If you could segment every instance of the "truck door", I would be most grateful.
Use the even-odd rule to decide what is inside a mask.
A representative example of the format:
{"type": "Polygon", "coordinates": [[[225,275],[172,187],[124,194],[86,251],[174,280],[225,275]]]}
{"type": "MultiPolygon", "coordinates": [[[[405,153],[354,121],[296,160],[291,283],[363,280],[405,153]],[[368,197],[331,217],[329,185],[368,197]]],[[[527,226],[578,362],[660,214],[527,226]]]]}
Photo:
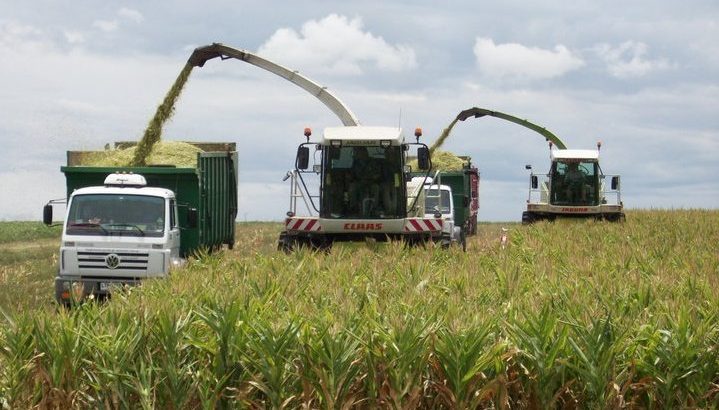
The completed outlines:
{"type": "Polygon", "coordinates": [[[177,205],[175,200],[171,198],[169,205],[169,228],[168,245],[171,251],[171,258],[176,259],[180,258],[180,232],[179,225],[177,219],[177,205]]]}

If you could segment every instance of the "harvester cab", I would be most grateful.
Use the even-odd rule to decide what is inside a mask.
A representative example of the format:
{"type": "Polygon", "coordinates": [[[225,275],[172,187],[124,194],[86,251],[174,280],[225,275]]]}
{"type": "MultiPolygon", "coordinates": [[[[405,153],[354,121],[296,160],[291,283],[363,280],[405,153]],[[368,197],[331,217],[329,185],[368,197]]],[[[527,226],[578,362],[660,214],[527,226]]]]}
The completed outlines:
{"type": "MultiPolygon", "coordinates": [[[[624,221],[623,206],[620,189],[620,175],[604,175],[599,163],[601,143],[597,144],[597,150],[553,149],[553,145],[550,141],[550,171],[546,174],[530,173],[530,186],[526,210],[522,216],[522,221],[526,224],[544,219],[553,220],[559,217],[591,217],[613,221],[624,221]],[[607,180],[611,181],[607,187],[607,180]]],[[[526,165],[527,169],[532,170],[531,165],[526,165]]]]}
{"type": "Polygon", "coordinates": [[[305,130],[306,141],[298,147],[294,170],[288,172],[286,179],[291,179],[290,209],[285,222],[285,229],[280,235],[279,248],[288,252],[299,246],[309,246],[316,249],[328,249],[336,241],[364,241],[370,237],[380,242],[392,239],[402,239],[410,243],[418,243],[428,241],[450,243],[443,233],[444,220],[441,214],[426,217],[424,210],[424,183],[412,184],[410,174],[412,170],[407,160],[409,151],[418,158],[418,167],[428,178],[431,165],[429,148],[419,141],[421,129],[415,130],[416,142],[406,142],[400,129],[392,127],[347,126],[326,128],[321,139],[316,142],[310,142],[311,131],[305,130]],[[305,204],[309,215],[301,216],[297,214],[300,199],[305,204]],[[318,180],[317,184],[307,183],[313,174],[318,180]],[[317,185],[318,193],[311,193],[309,186],[317,185]],[[309,165],[312,157],[315,164],[309,165]]]}

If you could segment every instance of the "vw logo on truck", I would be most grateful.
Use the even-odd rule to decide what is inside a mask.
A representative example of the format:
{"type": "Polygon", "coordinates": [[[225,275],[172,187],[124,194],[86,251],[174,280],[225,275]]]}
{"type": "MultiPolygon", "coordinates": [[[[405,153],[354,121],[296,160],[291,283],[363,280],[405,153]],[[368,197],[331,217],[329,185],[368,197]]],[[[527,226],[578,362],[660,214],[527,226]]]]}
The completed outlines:
{"type": "Polygon", "coordinates": [[[105,261],[106,265],[109,269],[114,269],[118,267],[120,263],[120,259],[118,255],[113,253],[111,253],[105,257],[105,261]]]}

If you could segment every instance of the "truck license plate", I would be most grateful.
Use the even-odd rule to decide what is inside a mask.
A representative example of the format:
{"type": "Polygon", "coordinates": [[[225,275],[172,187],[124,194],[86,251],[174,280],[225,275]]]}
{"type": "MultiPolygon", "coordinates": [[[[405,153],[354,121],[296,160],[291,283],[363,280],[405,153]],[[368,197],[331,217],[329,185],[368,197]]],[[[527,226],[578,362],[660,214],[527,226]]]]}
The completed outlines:
{"type": "Polygon", "coordinates": [[[100,291],[108,291],[111,285],[110,283],[102,282],[100,282],[99,285],[100,291]]]}

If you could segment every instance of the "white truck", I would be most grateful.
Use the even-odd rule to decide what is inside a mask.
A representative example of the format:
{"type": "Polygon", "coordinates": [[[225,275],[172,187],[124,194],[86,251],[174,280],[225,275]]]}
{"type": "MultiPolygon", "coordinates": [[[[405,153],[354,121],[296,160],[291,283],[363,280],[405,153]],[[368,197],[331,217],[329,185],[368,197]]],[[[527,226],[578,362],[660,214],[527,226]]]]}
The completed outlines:
{"type": "Polygon", "coordinates": [[[137,284],[144,279],[166,277],[173,267],[181,266],[187,256],[200,249],[212,251],[227,245],[232,249],[235,239],[235,219],[237,212],[236,152],[234,143],[197,143],[196,146],[212,149],[224,148],[228,151],[199,152],[197,167],[152,166],[148,167],[100,167],[75,165],[72,160],[82,152],[68,152],[68,166],[61,168],[67,178],[67,199],[49,202],[44,209],[43,222],[49,225],[53,223],[53,204],[64,202],[67,206],[61,240],[55,289],[57,301],[63,304],[78,302],[90,296],[101,298],[108,297],[114,287],[137,284]]]}
{"type": "Polygon", "coordinates": [[[444,222],[443,227],[443,237],[450,240],[443,245],[459,244],[466,252],[466,232],[459,226],[455,223],[454,216],[456,213],[452,188],[448,185],[441,184],[441,178],[434,177],[430,178],[424,185],[424,201],[425,217],[428,218],[440,215],[444,222]],[[433,183],[437,180],[437,184],[433,183]]]}
{"type": "Polygon", "coordinates": [[[104,186],[80,188],[70,196],[61,241],[59,257],[59,271],[55,281],[56,299],[64,303],[81,300],[90,294],[101,296],[109,294],[113,286],[136,283],[141,279],[165,276],[172,267],[180,266],[184,261],[180,256],[180,229],[177,219],[177,204],[174,192],[167,189],[148,187],[144,176],[136,174],[110,174],[105,179],[104,186]]]}

